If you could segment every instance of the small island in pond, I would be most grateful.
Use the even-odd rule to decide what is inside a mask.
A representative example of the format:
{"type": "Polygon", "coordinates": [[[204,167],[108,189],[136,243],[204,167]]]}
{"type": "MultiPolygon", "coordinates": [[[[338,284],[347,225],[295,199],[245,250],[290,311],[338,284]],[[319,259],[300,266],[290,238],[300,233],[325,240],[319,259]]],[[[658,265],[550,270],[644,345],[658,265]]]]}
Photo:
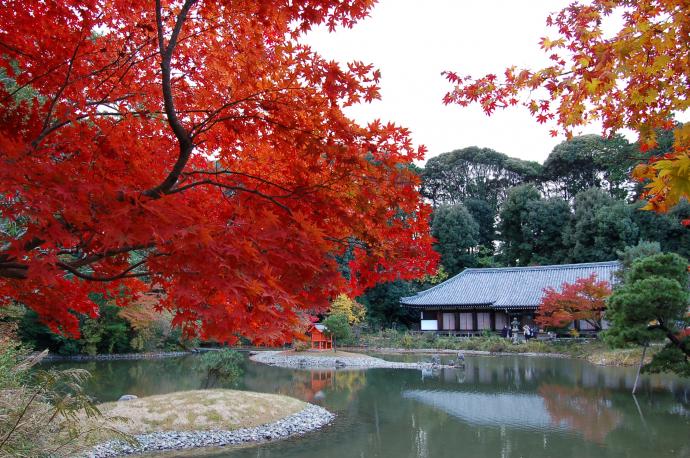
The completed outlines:
{"type": "Polygon", "coordinates": [[[111,439],[92,448],[86,455],[91,458],[114,457],[154,451],[179,450],[192,448],[236,446],[282,439],[315,430],[331,422],[335,416],[323,408],[286,396],[224,389],[185,391],[101,404],[98,409],[108,418],[122,417],[125,421],[110,425],[134,439],[136,443],[111,439]]]}

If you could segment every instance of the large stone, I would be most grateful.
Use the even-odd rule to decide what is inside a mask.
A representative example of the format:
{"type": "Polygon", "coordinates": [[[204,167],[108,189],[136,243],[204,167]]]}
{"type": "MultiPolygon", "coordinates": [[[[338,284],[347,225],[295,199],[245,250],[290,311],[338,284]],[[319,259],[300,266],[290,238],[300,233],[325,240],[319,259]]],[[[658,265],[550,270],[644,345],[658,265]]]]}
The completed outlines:
{"type": "Polygon", "coordinates": [[[128,401],[136,399],[138,399],[138,396],[129,394],[124,394],[126,395],[122,395],[118,400],[118,402],[121,401],[128,401]]]}

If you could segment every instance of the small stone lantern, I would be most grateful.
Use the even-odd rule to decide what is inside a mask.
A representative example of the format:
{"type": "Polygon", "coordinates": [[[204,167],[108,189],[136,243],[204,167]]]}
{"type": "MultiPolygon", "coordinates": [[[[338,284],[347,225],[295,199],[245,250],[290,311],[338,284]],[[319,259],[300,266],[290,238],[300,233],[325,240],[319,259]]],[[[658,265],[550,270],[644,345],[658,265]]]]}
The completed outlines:
{"type": "Polygon", "coordinates": [[[519,323],[517,319],[517,317],[514,317],[511,323],[512,339],[513,344],[515,344],[519,343],[518,337],[519,331],[519,323]]]}

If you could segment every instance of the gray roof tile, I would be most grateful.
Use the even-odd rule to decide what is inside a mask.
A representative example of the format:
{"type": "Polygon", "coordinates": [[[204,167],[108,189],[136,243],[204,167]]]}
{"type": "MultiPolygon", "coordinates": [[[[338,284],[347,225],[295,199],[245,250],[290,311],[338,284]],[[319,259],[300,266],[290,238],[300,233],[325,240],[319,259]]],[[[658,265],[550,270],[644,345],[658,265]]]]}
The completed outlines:
{"type": "Polygon", "coordinates": [[[412,296],[401,298],[401,305],[411,307],[454,306],[483,305],[498,309],[514,307],[537,307],[541,301],[544,289],[550,286],[558,291],[563,283],[571,283],[596,273],[598,280],[615,281],[613,274],[620,267],[617,261],[604,262],[528,267],[494,268],[474,268],[468,269],[438,285],[412,296]]]}

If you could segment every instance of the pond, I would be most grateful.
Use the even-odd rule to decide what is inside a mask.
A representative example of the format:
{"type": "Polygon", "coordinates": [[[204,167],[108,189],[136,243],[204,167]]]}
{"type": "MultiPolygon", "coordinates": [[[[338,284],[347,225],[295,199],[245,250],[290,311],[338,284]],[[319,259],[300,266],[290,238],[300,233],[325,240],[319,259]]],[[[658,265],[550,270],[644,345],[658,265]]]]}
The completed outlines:
{"type": "MultiPolygon", "coordinates": [[[[465,369],[443,369],[436,371],[376,369],[366,371],[281,369],[245,361],[244,376],[232,388],[290,395],[320,405],[337,414],[335,422],[324,429],[305,436],[243,449],[194,454],[195,457],[261,458],[430,457],[627,457],[690,457],[690,381],[667,376],[644,376],[636,398],[630,394],[635,375],[635,369],[598,367],[579,360],[514,356],[510,357],[467,357],[465,369]]],[[[87,389],[99,401],[111,401],[126,393],[142,396],[200,388],[206,384],[205,375],[196,370],[197,355],[179,358],[155,360],[54,363],[58,367],[78,367],[88,369],[94,376],[87,389]]],[[[385,358],[411,360],[430,357],[406,355],[385,358]]]]}

